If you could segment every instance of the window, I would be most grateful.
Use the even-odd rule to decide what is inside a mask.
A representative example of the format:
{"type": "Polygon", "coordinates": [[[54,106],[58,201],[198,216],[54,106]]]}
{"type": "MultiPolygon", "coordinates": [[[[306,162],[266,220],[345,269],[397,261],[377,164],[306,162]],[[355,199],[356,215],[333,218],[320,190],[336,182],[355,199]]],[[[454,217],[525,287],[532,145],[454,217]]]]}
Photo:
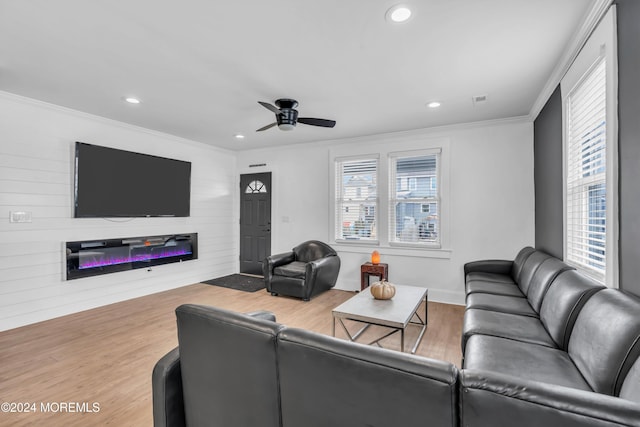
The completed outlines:
{"type": "Polygon", "coordinates": [[[376,240],[377,233],[376,224],[378,198],[377,191],[378,169],[378,158],[366,158],[364,159],[336,159],[336,176],[335,183],[336,207],[335,236],[336,240],[376,240]]]}
{"type": "Polygon", "coordinates": [[[564,136],[564,258],[566,262],[608,286],[617,287],[618,266],[617,257],[617,121],[615,35],[615,14],[610,10],[600,23],[562,80],[564,136]]]}
{"type": "Polygon", "coordinates": [[[603,58],[599,62],[568,96],[566,109],[567,121],[567,139],[566,154],[567,160],[566,193],[566,231],[567,261],[582,268],[603,281],[606,271],[606,200],[606,63],[603,58]]]}
{"type": "Polygon", "coordinates": [[[406,156],[401,153],[390,155],[390,184],[389,193],[390,243],[410,243],[436,247],[440,247],[439,228],[439,211],[440,197],[438,189],[435,184],[437,181],[440,150],[429,150],[416,155],[406,156]],[[413,183],[408,186],[403,186],[405,182],[413,183]]]}
{"type": "Polygon", "coordinates": [[[265,185],[260,181],[259,180],[255,180],[255,181],[250,182],[245,189],[245,193],[247,194],[262,193],[266,193],[267,189],[265,185]]]}
{"type": "Polygon", "coordinates": [[[420,136],[374,138],[362,144],[335,147],[330,150],[329,217],[331,234],[330,241],[340,249],[355,253],[369,254],[374,246],[386,254],[448,259],[450,251],[449,215],[450,211],[449,182],[450,140],[444,137],[426,137],[420,136]]]}

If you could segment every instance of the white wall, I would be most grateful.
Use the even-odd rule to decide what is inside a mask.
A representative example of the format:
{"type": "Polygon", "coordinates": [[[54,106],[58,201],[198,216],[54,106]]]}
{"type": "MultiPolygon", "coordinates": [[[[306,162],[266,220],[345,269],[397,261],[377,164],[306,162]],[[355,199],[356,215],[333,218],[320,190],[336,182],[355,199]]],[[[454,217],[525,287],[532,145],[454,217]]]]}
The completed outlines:
{"type": "MultiPolygon", "coordinates": [[[[330,164],[333,153],[345,151],[367,153],[378,151],[386,152],[420,148],[420,140],[442,139],[448,141],[449,161],[449,234],[441,251],[432,251],[379,247],[383,261],[389,264],[390,282],[428,287],[430,300],[464,304],[463,263],[473,260],[488,258],[512,259],[520,248],[534,243],[533,130],[532,122],[522,119],[464,125],[336,141],[330,141],[240,152],[238,156],[238,173],[271,171],[273,175],[272,214],[272,253],[287,251],[304,240],[315,239],[332,242],[330,198],[330,164]],[[266,163],[265,167],[249,168],[250,164],[266,163]]],[[[356,291],[360,286],[359,265],[368,260],[374,247],[348,245],[335,245],[343,263],[336,288],[356,291]]]]}
{"type": "Polygon", "coordinates": [[[0,331],[19,326],[232,273],[237,270],[238,236],[235,154],[206,145],[0,92],[0,331]],[[185,218],[142,218],[112,221],[101,219],[73,219],[72,207],[73,149],[75,140],[193,162],[192,163],[191,217],[185,218]],[[143,269],[67,281],[63,281],[62,243],[66,241],[168,234],[198,232],[198,260],[155,267],[149,272],[143,269]],[[32,211],[32,223],[9,223],[9,211],[32,211]]]}

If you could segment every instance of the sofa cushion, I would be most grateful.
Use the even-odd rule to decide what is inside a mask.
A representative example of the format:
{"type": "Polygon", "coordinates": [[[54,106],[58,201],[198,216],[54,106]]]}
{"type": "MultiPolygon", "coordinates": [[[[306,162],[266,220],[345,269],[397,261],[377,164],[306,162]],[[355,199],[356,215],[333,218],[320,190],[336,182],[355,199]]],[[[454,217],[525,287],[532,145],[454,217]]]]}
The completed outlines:
{"type": "Polygon", "coordinates": [[[624,380],[624,377],[636,360],[632,355],[635,343],[640,339],[640,299],[622,292],[615,289],[605,289],[596,293],[587,301],[577,317],[568,345],[568,353],[586,380],[595,391],[606,394],[617,395],[624,380]]]}
{"type": "Polygon", "coordinates": [[[502,338],[483,335],[472,335],[467,342],[464,357],[464,369],[478,369],[496,372],[517,377],[526,380],[534,380],[584,390],[592,390],[566,352],[558,349],[502,338]]]}
{"type": "Polygon", "coordinates": [[[479,280],[468,281],[466,285],[466,294],[477,293],[486,293],[500,295],[515,296],[523,298],[526,297],[515,283],[504,283],[479,280]]]}
{"type": "Polygon", "coordinates": [[[582,307],[593,294],[598,291],[604,289],[603,286],[576,270],[567,270],[558,275],[549,288],[540,309],[540,318],[550,335],[559,347],[565,350],[567,349],[569,338],[576,318],[582,307]]]}
{"type": "Polygon", "coordinates": [[[533,275],[531,279],[527,293],[527,298],[534,311],[539,312],[544,296],[552,282],[557,276],[557,275],[566,270],[574,269],[556,258],[550,257],[543,261],[533,275]]]}
{"type": "Polygon", "coordinates": [[[520,250],[516,256],[513,264],[512,271],[511,275],[515,282],[519,282],[520,278],[524,264],[530,255],[537,251],[533,247],[527,246],[520,250]]]}
{"type": "Polygon", "coordinates": [[[464,315],[462,345],[463,354],[464,353],[466,342],[470,336],[478,334],[500,337],[554,348],[558,347],[549,335],[542,324],[539,319],[532,317],[484,310],[472,309],[467,309],[464,315]]]}
{"type": "Polygon", "coordinates": [[[274,275],[296,278],[304,279],[306,272],[306,263],[299,261],[296,261],[274,268],[274,275]]]}
{"type": "Polygon", "coordinates": [[[464,369],[461,373],[460,379],[461,389],[461,417],[460,426],[471,427],[628,427],[640,425],[640,405],[614,397],[592,392],[535,381],[528,381],[512,376],[493,372],[464,369]]]}
{"type": "Polygon", "coordinates": [[[466,301],[466,305],[467,309],[478,309],[509,313],[525,316],[538,317],[538,315],[529,304],[527,299],[519,297],[501,295],[478,293],[472,293],[467,296],[466,301]]]}
{"type": "Polygon", "coordinates": [[[620,390],[619,397],[635,402],[640,404],[640,358],[637,358],[636,360],[625,377],[620,390]]]}
{"type": "Polygon", "coordinates": [[[430,423],[439,426],[457,426],[457,368],[448,362],[425,358],[351,342],[299,329],[288,328],[279,333],[277,349],[279,362],[282,427],[367,426],[424,426],[430,423]]]}
{"type": "Polygon", "coordinates": [[[537,250],[528,256],[522,267],[522,269],[517,281],[517,283],[524,295],[528,294],[528,289],[535,273],[540,266],[546,259],[550,258],[550,255],[537,250]]]}
{"type": "Polygon", "coordinates": [[[282,327],[276,323],[213,307],[188,304],[179,306],[176,311],[186,425],[210,425],[214,419],[217,425],[234,426],[258,425],[280,427],[278,378],[276,358],[276,344],[277,334],[282,327]]]}

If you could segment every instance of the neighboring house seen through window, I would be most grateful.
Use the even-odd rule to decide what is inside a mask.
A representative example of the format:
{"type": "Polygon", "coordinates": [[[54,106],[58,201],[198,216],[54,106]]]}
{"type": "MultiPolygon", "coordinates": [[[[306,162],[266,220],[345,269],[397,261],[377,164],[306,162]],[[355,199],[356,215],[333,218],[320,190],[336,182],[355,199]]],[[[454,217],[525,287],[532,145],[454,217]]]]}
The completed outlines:
{"type": "Polygon", "coordinates": [[[376,240],[377,231],[376,226],[377,205],[378,158],[364,158],[362,159],[354,159],[336,160],[336,222],[335,239],[340,240],[376,240]]]}
{"type": "Polygon", "coordinates": [[[439,233],[439,192],[436,184],[438,174],[439,150],[428,150],[423,154],[406,156],[401,153],[390,155],[390,171],[391,175],[389,192],[390,234],[389,239],[390,243],[409,243],[426,245],[436,247],[440,246],[439,233]],[[408,182],[414,184],[407,187],[402,184],[408,182]]]}

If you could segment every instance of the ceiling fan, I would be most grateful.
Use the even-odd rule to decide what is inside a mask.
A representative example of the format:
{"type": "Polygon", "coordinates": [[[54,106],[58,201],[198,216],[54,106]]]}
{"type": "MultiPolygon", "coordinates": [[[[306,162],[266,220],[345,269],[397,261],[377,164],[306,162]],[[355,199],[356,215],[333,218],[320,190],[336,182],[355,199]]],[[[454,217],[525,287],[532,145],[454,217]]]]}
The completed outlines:
{"type": "Polygon", "coordinates": [[[290,131],[294,129],[297,123],[301,123],[309,125],[332,128],[337,123],[333,120],[302,117],[298,118],[298,111],[295,109],[298,104],[296,100],[283,98],[275,101],[276,106],[265,102],[258,101],[259,104],[276,114],[276,121],[257,130],[257,132],[266,130],[277,125],[280,130],[290,131]]]}

